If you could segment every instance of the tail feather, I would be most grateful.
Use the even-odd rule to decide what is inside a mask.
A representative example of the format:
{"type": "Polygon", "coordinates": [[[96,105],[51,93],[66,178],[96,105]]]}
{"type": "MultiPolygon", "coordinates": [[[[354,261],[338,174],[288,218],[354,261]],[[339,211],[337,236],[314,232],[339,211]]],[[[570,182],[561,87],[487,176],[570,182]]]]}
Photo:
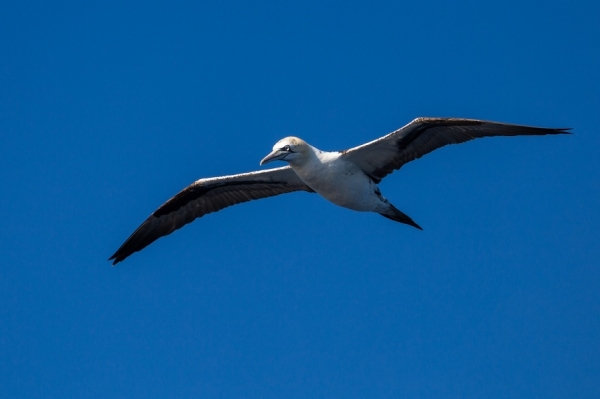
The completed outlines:
{"type": "Polygon", "coordinates": [[[410,217],[399,210],[391,204],[389,204],[389,208],[386,213],[380,213],[380,215],[392,220],[412,226],[420,230],[423,230],[418,224],[413,221],[410,217]]]}

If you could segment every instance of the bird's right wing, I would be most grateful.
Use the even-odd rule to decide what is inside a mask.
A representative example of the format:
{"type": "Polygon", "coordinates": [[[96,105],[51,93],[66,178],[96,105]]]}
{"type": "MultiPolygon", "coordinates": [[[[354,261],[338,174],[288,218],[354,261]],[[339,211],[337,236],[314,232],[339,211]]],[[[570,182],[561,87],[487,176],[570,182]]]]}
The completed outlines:
{"type": "Polygon", "coordinates": [[[234,175],[200,179],[184,189],[166,202],[149,216],[122,245],[109,260],[114,260],[113,265],[123,260],[135,252],[141,250],[159,238],[167,235],[198,218],[208,214],[236,204],[296,191],[314,192],[297,175],[289,166],[234,175]]]}
{"type": "Polygon", "coordinates": [[[409,162],[419,158],[445,145],[463,143],[476,138],[498,136],[540,135],[568,133],[569,129],[559,128],[545,128],[508,124],[481,120],[454,118],[417,118],[405,126],[385,136],[354,148],[342,152],[342,157],[355,163],[377,183],[385,176],[409,162]]]}

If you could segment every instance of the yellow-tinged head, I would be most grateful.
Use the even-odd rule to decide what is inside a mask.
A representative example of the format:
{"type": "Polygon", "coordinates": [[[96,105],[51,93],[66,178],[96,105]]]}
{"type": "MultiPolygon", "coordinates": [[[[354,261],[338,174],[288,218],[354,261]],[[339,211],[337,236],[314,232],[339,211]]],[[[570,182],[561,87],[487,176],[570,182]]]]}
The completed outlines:
{"type": "Polygon", "coordinates": [[[279,140],[273,147],[273,151],[260,161],[260,166],[276,160],[283,160],[287,162],[292,162],[301,159],[307,155],[311,148],[305,141],[297,137],[290,136],[279,140]]]}

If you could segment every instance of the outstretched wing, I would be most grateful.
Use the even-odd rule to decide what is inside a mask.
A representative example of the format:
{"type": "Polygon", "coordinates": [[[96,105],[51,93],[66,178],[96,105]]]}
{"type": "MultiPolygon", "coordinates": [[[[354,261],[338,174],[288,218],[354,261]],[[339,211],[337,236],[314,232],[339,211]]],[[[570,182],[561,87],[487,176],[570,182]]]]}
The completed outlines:
{"type": "Polygon", "coordinates": [[[477,138],[495,136],[541,135],[556,134],[567,134],[569,129],[561,128],[545,128],[508,124],[472,119],[446,118],[417,118],[405,126],[385,136],[370,142],[342,152],[342,156],[358,165],[377,183],[384,177],[405,164],[448,144],[459,144],[477,138]]]}
{"type": "Polygon", "coordinates": [[[201,179],[188,186],[161,206],[137,228],[133,234],[128,238],[109,260],[114,260],[113,265],[123,260],[135,252],[141,250],[159,238],[167,235],[189,223],[195,219],[235,204],[296,191],[302,191],[313,192],[296,174],[289,166],[241,174],[201,179]]]}

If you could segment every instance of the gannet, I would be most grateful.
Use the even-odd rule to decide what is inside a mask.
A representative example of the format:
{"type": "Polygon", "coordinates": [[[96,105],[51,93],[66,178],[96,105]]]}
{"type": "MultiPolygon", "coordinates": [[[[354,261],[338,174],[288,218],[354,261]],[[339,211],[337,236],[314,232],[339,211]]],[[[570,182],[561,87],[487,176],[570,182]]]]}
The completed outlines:
{"type": "Polygon", "coordinates": [[[358,211],[378,213],[387,218],[422,230],[420,226],[389,202],[382,194],[377,185],[384,177],[405,164],[448,144],[459,144],[479,137],[533,135],[568,134],[569,128],[543,128],[471,119],[447,118],[417,118],[405,126],[383,137],[347,150],[330,152],[320,150],[297,137],[287,137],[277,142],[270,153],[260,161],[260,166],[277,160],[288,162],[287,166],[233,175],[199,179],[168,200],[147,218],[109,259],[114,265],[163,236],[167,235],[200,217],[235,204],[297,191],[315,192],[336,205],[358,211]]]}

